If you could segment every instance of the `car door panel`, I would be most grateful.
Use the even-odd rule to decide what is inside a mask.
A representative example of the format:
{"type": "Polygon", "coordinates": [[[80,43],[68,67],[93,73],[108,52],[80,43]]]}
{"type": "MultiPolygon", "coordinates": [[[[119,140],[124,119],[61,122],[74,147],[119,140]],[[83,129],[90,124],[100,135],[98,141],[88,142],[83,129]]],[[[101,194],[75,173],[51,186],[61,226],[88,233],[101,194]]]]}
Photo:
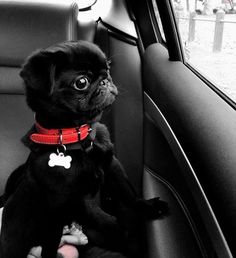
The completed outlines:
{"type": "MultiPolygon", "coordinates": [[[[171,180],[170,170],[164,170],[162,166],[161,176],[174,185],[187,204],[191,199],[192,205],[187,205],[190,210],[190,214],[193,218],[194,222],[198,220],[197,215],[193,213],[194,207],[199,211],[201,218],[211,240],[216,254],[220,257],[231,257],[231,252],[233,252],[233,240],[230,235],[235,229],[235,225],[233,219],[235,212],[234,198],[235,172],[234,174],[235,162],[235,154],[234,154],[236,139],[235,138],[235,111],[228,105],[213,91],[209,88],[192,72],[181,62],[178,61],[174,62],[169,60],[168,53],[166,49],[160,44],[153,44],[147,48],[146,52],[143,59],[143,75],[145,94],[145,113],[146,117],[153,126],[157,128],[156,132],[152,132],[146,125],[145,130],[145,135],[151,135],[155,137],[157,131],[161,130],[170,148],[177,163],[179,170],[171,171],[175,174],[171,180]],[[182,179],[182,188],[188,188],[191,194],[187,195],[181,188],[178,181],[182,179]],[[222,205],[224,202],[224,208],[222,213],[222,205]]],[[[150,145],[158,145],[158,140],[153,141],[149,140],[149,144],[145,144],[145,153],[149,153],[145,159],[145,165],[159,172],[159,164],[154,162],[155,158],[157,161],[155,147],[150,147],[150,145]],[[152,153],[149,148],[153,148],[152,153]]],[[[215,252],[209,250],[209,244],[205,244],[208,255],[215,252]]],[[[172,162],[171,159],[166,159],[165,163],[172,162]]],[[[203,236],[201,230],[199,235],[203,236]]]]}
{"type": "Polygon", "coordinates": [[[147,198],[152,198],[156,196],[162,196],[168,203],[171,209],[171,215],[162,219],[147,222],[147,229],[148,257],[151,258],[181,258],[186,257],[197,258],[204,257],[204,249],[201,250],[201,245],[199,237],[194,225],[192,222],[187,209],[180,197],[173,187],[162,178],[148,168],[144,168],[144,173],[143,181],[144,197],[147,198]]]}

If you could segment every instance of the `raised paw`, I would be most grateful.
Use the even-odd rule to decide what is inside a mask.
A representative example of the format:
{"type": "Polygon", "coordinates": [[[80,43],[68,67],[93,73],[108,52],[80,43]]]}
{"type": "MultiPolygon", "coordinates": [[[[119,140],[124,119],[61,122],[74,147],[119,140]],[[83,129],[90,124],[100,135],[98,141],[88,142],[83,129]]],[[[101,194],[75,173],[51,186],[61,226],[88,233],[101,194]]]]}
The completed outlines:
{"type": "Polygon", "coordinates": [[[169,210],[168,203],[164,201],[163,201],[159,199],[161,198],[157,197],[155,198],[154,198],[146,200],[141,199],[137,201],[137,206],[138,211],[144,218],[149,219],[155,219],[163,217],[168,215],[169,214],[169,210]]]}

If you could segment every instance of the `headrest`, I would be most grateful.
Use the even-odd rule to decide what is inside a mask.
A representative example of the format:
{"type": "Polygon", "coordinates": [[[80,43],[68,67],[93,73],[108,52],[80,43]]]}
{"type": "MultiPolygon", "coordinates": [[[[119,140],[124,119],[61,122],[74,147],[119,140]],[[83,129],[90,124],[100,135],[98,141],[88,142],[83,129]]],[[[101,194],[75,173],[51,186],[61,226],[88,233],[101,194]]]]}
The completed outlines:
{"type": "Polygon", "coordinates": [[[0,66],[6,66],[19,67],[27,56],[36,49],[47,47],[55,43],[68,40],[77,40],[77,22],[78,8],[75,3],[66,1],[36,1],[32,0],[24,1],[19,0],[9,1],[3,0],[5,1],[0,1],[0,56],[0,66]]]}

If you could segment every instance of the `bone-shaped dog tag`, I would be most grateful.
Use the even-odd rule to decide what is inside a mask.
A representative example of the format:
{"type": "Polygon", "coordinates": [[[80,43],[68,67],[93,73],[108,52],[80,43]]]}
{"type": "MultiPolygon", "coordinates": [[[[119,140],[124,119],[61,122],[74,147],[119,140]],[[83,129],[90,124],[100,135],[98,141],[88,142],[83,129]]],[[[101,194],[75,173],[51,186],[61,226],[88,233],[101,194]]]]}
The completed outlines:
{"type": "Polygon", "coordinates": [[[58,155],[54,153],[50,154],[49,159],[48,165],[51,167],[58,166],[64,167],[65,169],[69,169],[71,167],[71,163],[72,159],[71,156],[65,156],[64,153],[60,152],[59,151],[58,155]]]}

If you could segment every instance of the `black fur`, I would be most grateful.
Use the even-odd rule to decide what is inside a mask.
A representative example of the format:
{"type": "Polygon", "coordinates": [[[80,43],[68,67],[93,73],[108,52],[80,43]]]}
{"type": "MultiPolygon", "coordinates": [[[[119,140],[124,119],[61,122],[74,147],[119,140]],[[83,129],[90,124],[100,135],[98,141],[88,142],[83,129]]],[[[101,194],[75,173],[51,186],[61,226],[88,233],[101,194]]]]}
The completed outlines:
{"type": "Polygon", "coordinates": [[[82,41],[57,44],[44,50],[37,50],[26,61],[22,68],[21,75],[25,82],[27,103],[36,114],[36,120],[46,128],[64,128],[78,126],[86,123],[93,124],[96,134],[92,151],[84,151],[83,145],[68,145],[66,154],[72,156],[72,163],[71,168],[67,170],[58,166],[52,168],[48,166],[49,154],[56,151],[56,146],[49,146],[32,143],[29,139],[29,135],[35,130],[34,126],[24,138],[24,142],[31,150],[28,160],[11,174],[7,183],[5,193],[5,203],[0,244],[0,258],[25,258],[32,246],[42,245],[42,258],[55,258],[60,240],[63,226],[75,220],[82,225],[89,239],[89,245],[80,248],[80,258],[105,257],[113,258],[136,257],[141,257],[140,223],[145,219],[156,218],[164,214],[168,209],[166,203],[156,198],[146,201],[138,199],[121,165],[113,154],[113,148],[107,128],[99,123],[103,110],[112,104],[117,94],[117,90],[109,73],[109,67],[104,53],[94,44],[82,41]],[[76,80],[85,75],[89,82],[89,87],[80,91],[75,84],[76,80]],[[96,199],[100,194],[101,206],[96,199]]]}

